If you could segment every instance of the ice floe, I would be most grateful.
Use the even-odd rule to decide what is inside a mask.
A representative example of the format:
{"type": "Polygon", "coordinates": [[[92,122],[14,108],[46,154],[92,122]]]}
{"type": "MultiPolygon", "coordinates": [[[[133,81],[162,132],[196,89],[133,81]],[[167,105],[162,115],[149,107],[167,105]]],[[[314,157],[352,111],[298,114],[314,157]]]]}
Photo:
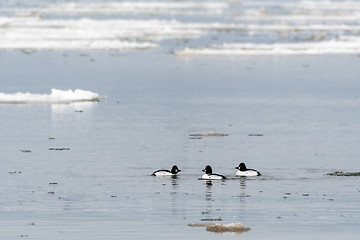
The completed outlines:
{"type": "Polygon", "coordinates": [[[33,17],[28,18],[20,17],[2,17],[0,20],[0,49],[33,49],[37,50],[58,49],[110,49],[115,50],[138,49],[149,49],[159,47],[159,42],[168,39],[186,39],[197,38],[206,35],[210,31],[236,31],[247,32],[251,34],[254,32],[278,32],[282,34],[286,34],[286,32],[314,32],[317,34],[313,40],[319,39],[326,38],[328,32],[360,32],[360,26],[356,26],[340,24],[329,25],[325,24],[301,25],[287,24],[283,25],[273,24],[229,24],[213,22],[205,23],[184,23],[174,20],[131,20],[117,19],[105,20],[83,19],[73,19],[49,20],[33,17]]]}
{"type": "Polygon", "coordinates": [[[5,12],[12,12],[46,14],[61,14],[80,15],[96,14],[111,15],[115,14],[138,15],[148,14],[149,15],[176,15],[180,14],[184,15],[207,14],[222,14],[224,9],[228,8],[228,4],[224,2],[208,1],[210,2],[186,1],[182,2],[174,1],[130,1],[118,2],[112,1],[114,2],[89,2],[85,3],[77,2],[69,2],[53,4],[46,4],[42,6],[35,7],[21,8],[11,7],[13,8],[2,8],[0,11],[5,12]]]}
{"type": "Polygon", "coordinates": [[[266,43],[262,44],[250,43],[232,43],[201,48],[185,48],[184,50],[175,52],[175,55],[182,56],[237,56],[266,55],[323,55],[346,54],[360,54],[360,38],[345,38],[336,40],[313,42],[280,43],[266,43]]]}
{"type": "Polygon", "coordinates": [[[240,233],[245,232],[250,230],[250,228],[243,225],[244,224],[238,223],[233,223],[229,224],[211,224],[206,226],[206,230],[211,232],[220,233],[229,232],[240,233]]]}
{"type": "Polygon", "coordinates": [[[159,48],[164,46],[168,47],[169,40],[173,40],[170,50],[176,49],[176,55],[283,55],[306,54],[358,54],[358,49],[353,41],[342,42],[342,37],[358,37],[360,33],[360,1],[298,1],[294,0],[274,1],[245,0],[241,1],[198,1],[190,0],[178,1],[174,0],[164,1],[159,0],[147,1],[65,1],[61,0],[54,3],[43,1],[40,5],[34,1],[27,3],[13,3],[7,2],[0,6],[0,49],[43,50],[139,50],[159,48]],[[182,50],[178,50],[180,44],[178,40],[182,40],[181,45],[182,50]],[[193,45],[192,39],[198,39],[193,45]],[[217,45],[205,47],[212,43],[217,45]]]}
{"type": "Polygon", "coordinates": [[[65,90],[51,89],[51,94],[44,94],[22,93],[20,92],[12,94],[6,93],[0,93],[0,103],[10,103],[14,104],[29,103],[45,103],[49,104],[58,103],[71,103],[75,102],[94,101],[99,101],[100,99],[99,94],[89,91],[78,89],[74,90],[65,90]]]}
{"type": "Polygon", "coordinates": [[[188,224],[188,226],[193,227],[206,227],[206,230],[211,232],[220,233],[224,233],[229,232],[239,234],[246,232],[250,230],[250,228],[240,223],[221,224],[200,224],[194,223],[196,224],[188,224]]]}
{"type": "Polygon", "coordinates": [[[267,7],[265,8],[274,7],[287,9],[320,10],[340,10],[338,9],[345,10],[353,10],[360,9],[360,2],[356,1],[343,1],[321,0],[318,1],[316,0],[290,1],[292,0],[284,1],[271,1],[247,0],[249,1],[244,0],[239,4],[246,7],[267,7]]]}
{"type": "Polygon", "coordinates": [[[176,21],[154,20],[99,20],[87,19],[65,20],[46,20],[35,18],[0,18],[0,49],[121,49],[145,49],[158,47],[158,44],[152,41],[159,41],[163,39],[167,39],[189,37],[197,37],[203,34],[201,30],[187,28],[187,26],[176,21]]]}

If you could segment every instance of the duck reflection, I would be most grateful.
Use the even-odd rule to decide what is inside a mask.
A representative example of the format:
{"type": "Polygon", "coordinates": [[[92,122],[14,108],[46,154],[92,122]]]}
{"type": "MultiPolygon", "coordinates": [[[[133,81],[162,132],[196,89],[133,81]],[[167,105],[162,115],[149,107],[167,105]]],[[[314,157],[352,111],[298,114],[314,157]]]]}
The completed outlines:
{"type": "Polygon", "coordinates": [[[239,195],[237,196],[240,200],[241,202],[245,201],[246,197],[247,198],[251,196],[246,193],[246,186],[247,178],[245,177],[240,177],[239,180],[240,188],[239,195]]]}
{"type": "Polygon", "coordinates": [[[205,200],[208,201],[212,201],[212,192],[213,182],[208,180],[209,181],[204,181],[204,185],[206,186],[205,196],[205,200]]]}
{"type": "Polygon", "coordinates": [[[241,189],[245,189],[246,187],[246,179],[247,181],[246,177],[240,177],[239,179],[240,187],[241,189]]]}
{"type": "Polygon", "coordinates": [[[171,176],[171,182],[173,189],[174,190],[178,189],[178,177],[176,176],[171,176]]]}

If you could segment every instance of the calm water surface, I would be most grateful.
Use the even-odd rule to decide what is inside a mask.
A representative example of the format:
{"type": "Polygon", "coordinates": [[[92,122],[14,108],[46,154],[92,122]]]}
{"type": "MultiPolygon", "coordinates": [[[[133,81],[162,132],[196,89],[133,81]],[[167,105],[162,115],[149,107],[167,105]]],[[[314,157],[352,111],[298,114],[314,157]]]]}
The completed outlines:
{"type": "Polygon", "coordinates": [[[333,171],[360,172],[359,155],[359,71],[357,67],[359,60],[357,56],[330,57],[179,58],[157,51],[120,53],[102,52],[38,52],[29,55],[18,52],[1,52],[0,61],[1,92],[13,93],[18,91],[47,94],[51,88],[91,90],[107,97],[99,102],[68,104],[0,104],[1,142],[0,234],[3,239],[18,239],[22,237],[32,239],[155,239],[160,238],[191,239],[238,239],[337,239],[345,236],[349,239],[356,239],[360,233],[360,186],[358,177],[342,177],[325,175],[333,171]],[[208,233],[204,227],[189,227],[190,223],[234,223],[239,222],[252,229],[240,235],[208,233]],[[244,179],[234,178],[235,168],[242,161],[263,173],[260,177],[244,179]],[[202,175],[201,170],[210,163],[215,172],[229,176],[228,180],[209,183],[197,179],[202,175]],[[150,176],[153,171],[163,168],[168,169],[176,163],[182,171],[177,178],[158,178],[150,176]],[[189,134],[210,132],[225,133],[230,136],[190,139],[189,134]],[[71,150],[51,151],[53,147],[71,150]],[[263,134],[263,136],[249,136],[249,134],[263,134]]]}

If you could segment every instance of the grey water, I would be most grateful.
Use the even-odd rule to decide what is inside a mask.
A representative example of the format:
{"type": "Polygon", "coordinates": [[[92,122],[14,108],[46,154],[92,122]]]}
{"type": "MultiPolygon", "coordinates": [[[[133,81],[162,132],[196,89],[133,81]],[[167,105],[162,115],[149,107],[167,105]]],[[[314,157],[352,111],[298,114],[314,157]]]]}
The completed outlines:
{"type": "Polygon", "coordinates": [[[337,171],[359,172],[359,125],[358,70],[352,66],[360,60],[356,56],[328,57],[197,58],[183,59],[156,50],[147,52],[131,52],[113,56],[111,52],[90,52],[86,57],[80,52],[38,52],[29,55],[18,52],[2,52],[0,76],[2,80],[1,92],[29,91],[35,93],[46,93],[49,88],[73,89],[80,88],[94,91],[107,98],[97,102],[66,104],[0,104],[1,124],[1,220],[0,234],[5,239],[24,237],[35,239],[104,239],[183,238],[231,239],[240,237],[230,233],[218,234],[207,232],[205,228],[187,226],[193,223],[241,223],[252,229],[240,236],[248,239],[293,239],[305,237],[309,239],[336,239],[344,236],[354,240],[359,234],[359,203],[360,189],[358,177],[331,176],[325,174],[337,171]],[[198,180],[204,167],[209,164],[218,173],[226,175],[229,180],[208,182],[198,180]],[[241,162],[260,171],[262,176],[251,178],[235,178],[235,167],[241,162]],[[182,171],[177,178],[158,178],[149,175],[157,169],[168,169],[176,163],[182,171]],[[224,133],[229,136],[194,139],[188,135],[209,132],[224,133]],[[53,151],[49,148],[67,148],[62,151],[53,151]],[[148,61],[149,57],[157,59],[153,64],[148,61]],[[42,68],[45,61],[48,67],[42,68]]]}

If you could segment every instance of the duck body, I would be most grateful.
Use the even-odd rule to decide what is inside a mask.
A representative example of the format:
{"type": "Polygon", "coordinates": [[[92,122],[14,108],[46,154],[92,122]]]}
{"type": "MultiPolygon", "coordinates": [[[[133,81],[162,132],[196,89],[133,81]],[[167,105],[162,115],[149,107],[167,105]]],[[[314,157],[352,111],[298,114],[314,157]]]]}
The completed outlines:
{"type": "Polygon", "coordinates": [[[226,177],[222,175],[216,174],[203,174],[201,178],[201,179],[208,180],[219,180],[226,179],[226,177]]]}
{"type": "Polygon", "coordinates": [[[236,167],[234,168],[239,170],[236,173],[237,176],[251,177],[252,176],[260,176],[261,174],[257,170],[253,169],[248,169],[244,163],[240,163],[238,167],[236,167]]]}
{"type": "Polygon", "coordinates": [[[182,171],[175,165],[174,165],[171,170],[158,170],[153,173],[152,176],[176,176],[178,172],[182,171]]]}
{"type": "Polygon", "coordinates": [[[202,171],[206,173],[202,175],[201,179],[206,180],[221,180],[226,179],[226,177],[222,175],[218,174],[212,173],[212,169],[211,166],[207,165],[202,171]]]}

